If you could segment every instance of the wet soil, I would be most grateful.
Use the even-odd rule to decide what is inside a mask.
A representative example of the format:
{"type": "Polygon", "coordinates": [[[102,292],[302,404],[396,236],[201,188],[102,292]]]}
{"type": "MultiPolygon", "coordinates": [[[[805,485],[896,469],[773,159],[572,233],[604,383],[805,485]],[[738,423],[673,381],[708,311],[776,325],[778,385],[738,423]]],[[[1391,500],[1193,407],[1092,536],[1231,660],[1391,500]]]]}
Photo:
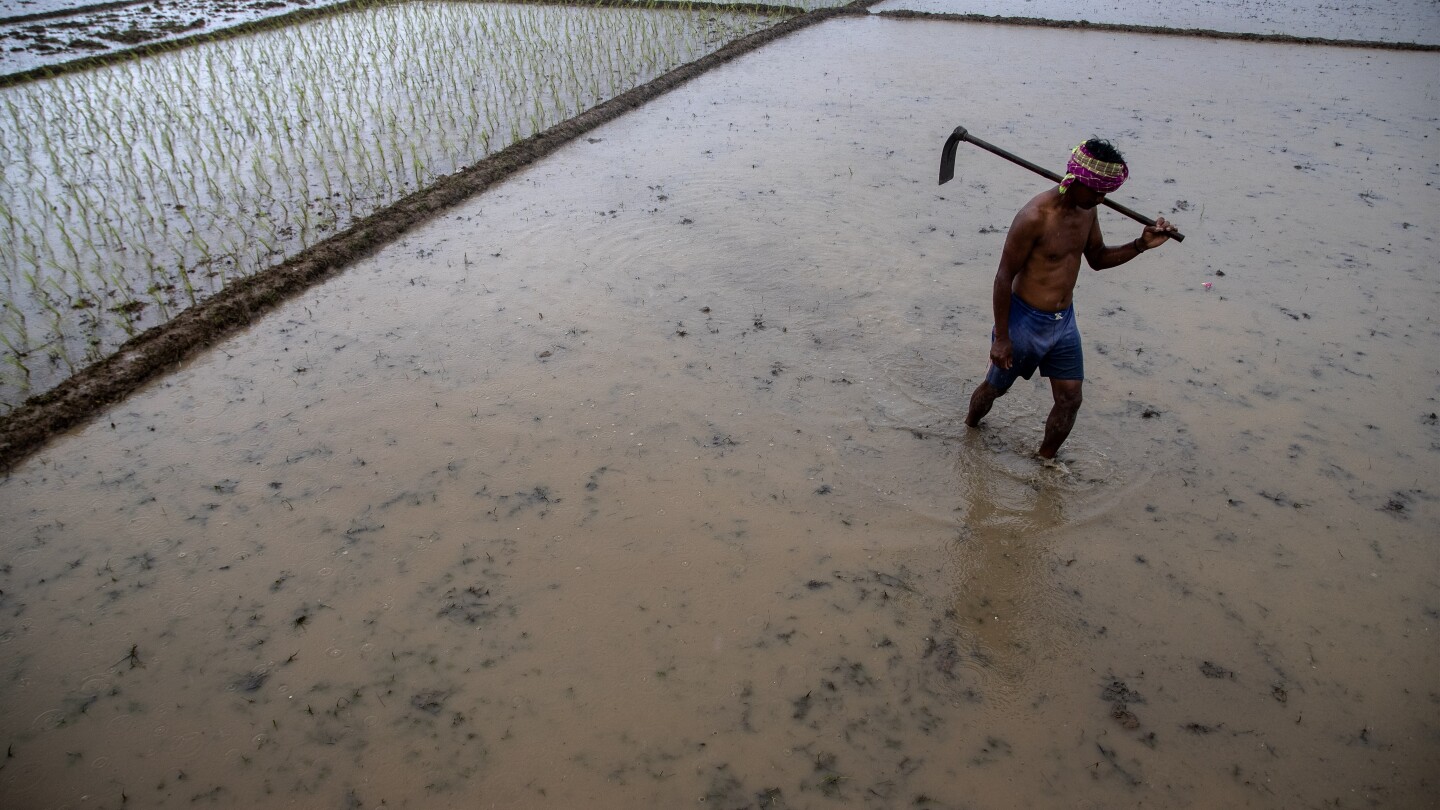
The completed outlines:
{"type": "MultiPolygon", "coordinates": [[[[1427,528],[1440,521],[1435,279],[1437,91],[1434,55],[841,16],[794,32],[595,128],[372,251],[337,282],[313,287],[16,465],[0,486],[1,727],[12,730],[0,783],[6,804],[119,806],[702,807],[1426,807],[1435,793],[1438,558],[1427,528]],[[989,286],[1005,228],[1038,181],[976,150],[961,153],[955,181],[935,187],[940,144],[955,124],[1039,162],[1096,131],[1119,140],[1133,167],[1126,203],[1173,218],[1190,238],[1082,281],[1076,296],[1089,357],[1087,400],[1058,474],[1030,458],[1048,402],[1043,384],[1020,384],[975,432],[960,423],[965,397],[984,371],[989,286]],[[1094,54],[1064,77],[1031,58],[1035,52],[1094,54]]],[[[1102,211],[1111,242],[1131,237],[1134,224],[1102,211]]]]}

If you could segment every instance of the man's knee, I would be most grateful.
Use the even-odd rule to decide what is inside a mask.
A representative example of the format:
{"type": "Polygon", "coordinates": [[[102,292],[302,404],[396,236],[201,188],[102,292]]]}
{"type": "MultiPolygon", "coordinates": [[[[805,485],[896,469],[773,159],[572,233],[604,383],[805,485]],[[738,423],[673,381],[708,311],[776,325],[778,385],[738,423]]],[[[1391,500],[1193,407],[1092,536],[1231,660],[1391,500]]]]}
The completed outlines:
{"type": "Polygon", "coordinates": [[[1055,404],[1063,410],[1078,411],[1083,401],[1082,387],[1078,384],[1072,385],[1056,385],[1053,392],[1055,404]]]}

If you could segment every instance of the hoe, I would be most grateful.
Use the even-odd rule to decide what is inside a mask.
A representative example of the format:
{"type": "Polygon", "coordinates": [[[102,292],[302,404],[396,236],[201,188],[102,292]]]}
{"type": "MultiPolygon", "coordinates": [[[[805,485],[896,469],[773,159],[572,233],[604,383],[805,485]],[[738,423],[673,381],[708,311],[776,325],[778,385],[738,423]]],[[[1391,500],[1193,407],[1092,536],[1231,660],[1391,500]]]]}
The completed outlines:
{"type": "MultiPolygon", "coordinates": [[[[956,154],[958,145],[961,141],[966,141],[1051,180],[1058,183],[1063,179],[1060,175],[993,145],[970,134],[965,127],[959,125],[946,140],[943,149],[938,183],[943,184],[953,178],[956,154]]],[[[1147,226],[1155,226],[1155,221],[1107,198],[1102,200],[1102,204],[1147,226]]],[[[1177,242],[1185,240],[1183,234],[1172,230],[1168,235],[1177,242]]]]}

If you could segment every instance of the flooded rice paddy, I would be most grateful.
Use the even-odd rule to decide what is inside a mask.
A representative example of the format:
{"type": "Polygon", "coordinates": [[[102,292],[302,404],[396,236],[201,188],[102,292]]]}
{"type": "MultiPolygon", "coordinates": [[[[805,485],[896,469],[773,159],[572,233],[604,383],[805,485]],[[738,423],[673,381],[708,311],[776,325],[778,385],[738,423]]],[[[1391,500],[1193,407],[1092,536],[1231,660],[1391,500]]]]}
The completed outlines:
{"type": "MultiPolygon", "coordinates": [[[[1434,55],[847,17],[822,23],[702,76],[424,226],[43,450],[0,483],[0,727],[5,735],[0,804],[18,807],[1266,807],[1427,807],[1440,751],[1436,480],[1440,467],[1435,258],[1440,104],[1434,55]],[[976,432],[961,423],[966,397],[984,372],[994,265],[1012,214],[1044,181],[967,146],[951,184],[935,186],[940,144],[955,125],[1049,166],[1091,133],[1115,138],[1133,166],[1121,200],[1173,219],[1189,238],[1080,281],[1076,303],[1090,361],[1086,400],[1059,474],[1033,461],[1049,392],[1021,383],[976,432]],[[1070,54],[1062,72],[1033,54],[1070,54]]],[[[1101,227],[1117,243],[1139,228],[1106,210],[1101,227]]]]}
{"type": "Polygon", "coordinates": [[[135,335],[218,291],[228,283],[265,269],[440,178],[780,19],[750,14],[417,1],[372,8],[0,90],[0,234],[0,281],[5,285],[0,333],[0,409],[50,388],[135,335]]]}
{"type": "MultiPolygon", "coordinates": [[[[81,0],[12,0],[0,4],[0,83],[13,74],[43,70],[74,62],[122,56],[136,49],[226,36],[243,27],[254,30],[319,16],[315,13],[336,5],[351,11],[417,0],[163,0],[116,0],[89,4],[81,0]]],[[[813,8],[842,5],[841,0],[819,0],[797,3],[768,2],[761,5],[813,8]]],[[[629,5],[653,8],[663,5],[674,9],[685,4],[640,0],[625,0],[629,5]]],[[[450,0],[461,3],[482,2],[486,0],[450,0]]]]}
{"type": "Polygon", "coordinates": [[[334,5],[347,0],[166,0],[160,3],[149,0],[118,0],[114,2],[87,3],[82,0],[12,0],[4,4],[0,20],[0,75],[55,65],[88,56],[119,53],[136,46],[156,44],[254,22],[284,14],[334,5]]]}

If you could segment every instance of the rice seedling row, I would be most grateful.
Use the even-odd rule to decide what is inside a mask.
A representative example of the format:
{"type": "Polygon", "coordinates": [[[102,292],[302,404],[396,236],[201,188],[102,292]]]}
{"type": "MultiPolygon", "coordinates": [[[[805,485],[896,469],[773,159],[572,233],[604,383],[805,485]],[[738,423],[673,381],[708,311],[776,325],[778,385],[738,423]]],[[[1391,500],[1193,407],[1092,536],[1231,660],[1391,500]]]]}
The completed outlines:
{"type": "Polygon", "coordinates": [[[130,336],[219,291],[228,281],[264,269],[441,177],[759,28],[774,19],[758,13],[660,11],[651,9],[415,2],[354,11],[258,35],[218,42],[0,90],[0,279],[4,313],[0,315],[0,405],[7,409],[103,356],[130,336]]]}

